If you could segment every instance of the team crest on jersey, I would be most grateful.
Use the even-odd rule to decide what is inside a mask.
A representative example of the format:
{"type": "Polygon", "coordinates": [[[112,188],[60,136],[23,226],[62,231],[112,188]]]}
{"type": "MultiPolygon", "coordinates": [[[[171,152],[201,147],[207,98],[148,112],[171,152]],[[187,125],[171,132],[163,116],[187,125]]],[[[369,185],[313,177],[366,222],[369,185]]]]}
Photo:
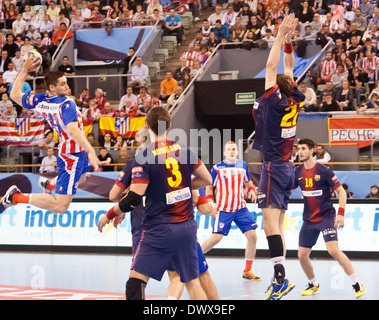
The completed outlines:
{"type": "Polygon", "coordinates": [[[320,181],[320,175],[315,175],[314,180],[316,181],[320,181]]]}

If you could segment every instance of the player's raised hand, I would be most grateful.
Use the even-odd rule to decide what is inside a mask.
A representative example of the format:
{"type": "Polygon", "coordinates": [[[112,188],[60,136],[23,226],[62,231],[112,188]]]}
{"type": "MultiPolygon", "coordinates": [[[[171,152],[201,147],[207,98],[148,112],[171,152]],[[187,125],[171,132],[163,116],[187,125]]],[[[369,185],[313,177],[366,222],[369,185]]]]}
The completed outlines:
{"type": "Polygon", "coordinates": [[[296,17],[293,21],[290,31],[285,35],[285,41],[286,43],[290,43],[291,42],[293,37],[294,37],[296,28],[298,24],[298,20],[296,17]]]}
{"type": "Polygon", "coordinates": [[[37,68],[38,69],[40,68],[36,66],[41,62],[36,58],[32,59],[31,57],[27,57],[27,58],[24,63],[22,67],[25,70],[29,73],[33,72],[37,72],[37,68]]]}
{"type": "MultiPolygon", "coordinates": [[[[292,13],[285,17],[283,21],[280,25],[278,31],[278,35],[283,36],[284,36],[287,34],[292,32],[292,28],[294,27],[296,18],[295,19],[295,15],[292,13]]],[[[297,26],[297,23],[296,24],[297,26]]],[[[296,26],[295,27],[296,29],[296,26]]]]}

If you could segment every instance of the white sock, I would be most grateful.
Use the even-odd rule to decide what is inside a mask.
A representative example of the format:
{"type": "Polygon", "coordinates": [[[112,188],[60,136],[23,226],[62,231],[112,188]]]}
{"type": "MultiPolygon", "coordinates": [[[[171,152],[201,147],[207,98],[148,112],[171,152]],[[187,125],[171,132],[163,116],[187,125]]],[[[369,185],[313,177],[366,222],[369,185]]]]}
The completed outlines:
{"type": "Polygon", "coordinates": [[[357,275],[355,273],[350,275],[349,276],[350,280],[351,280],[353,285],[359,282],[357,275]]]}
{"type": "Polygon", "coordinates": [[[277,257],[271,258],[271,259],[273,266],[278,265],[276,264],[280,264],[284,265],[285,258],[283,257],[285,256],[279,256],[277,257]]]}
{"type": "Polygon", "coordinates": [[[318,282],[317,282],[316,278],[312,278],[314,279],[310,279],[308,282],[314,286],[318,286],[318,282]]]}
{"type": "Polygon", "coordinates": [[[168,300],[177,300],[177,298],[173,296],[169,296],[165,299],[168,300]]]}

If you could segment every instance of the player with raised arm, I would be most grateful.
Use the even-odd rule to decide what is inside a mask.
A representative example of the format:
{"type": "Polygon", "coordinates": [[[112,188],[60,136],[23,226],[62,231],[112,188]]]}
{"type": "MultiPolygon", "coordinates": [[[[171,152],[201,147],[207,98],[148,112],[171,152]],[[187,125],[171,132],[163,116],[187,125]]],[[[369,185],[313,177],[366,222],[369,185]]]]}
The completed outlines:
{"type": "Polygon", "coordinates": [[[206,188],[206,194],[210,202],[214,204],[213,185],[215,188],[215,207],[211,216],[215,219],[212,219],[213,229],[211,237],[202,243],[202,249],[204,253],[208,252],[228,234],[230,230],[233,220],[246,237],[247,243],[245,253],[245,268],[242,274],[242,278],[260,281],[262,279],[252,271],[252,266],[256,253],[256,243],[257,239],[256,232],[257,225],[246,206],[246,202],[244,196],[244,188],[246,187],[248,196],[254,203],[256,199],[255,187],[249,176],[248,167],[246,162],[237,158],[238,154],[237,146],[234,141],[228,141],[224,147],[224,153],[225,159],[212,167],[211,173],[213,184],[206,188]]]}
{"type": "Polygon", "coordinates": [[[67,210],[75,194],[79,180],[84,178],[90,164],[97,170],[99,161],[94,150],[85,137],[83,129],[82,117],[74,101],[68,97],[69,87],[67,84],[67,80],[63,73],[56,71],[50,71],[45,77],[45,81],[48,94],[26,94],[22,93],[22,88],[28,74],[35,71],[39,62],[37,59],[27,58],[22,68],[15,81],[10,95],[13,100],[22,107],[35,110],[42,114],[51,127],[59,135],[59,142],[57,162],[58,174],[55,197],[47,193],[37,194],[24,194],[15,186],[11,186],[1,200],[0,207],[0,213],[10,206],[19,203],[27,203],[46,210],[57,213],[62,213],[67,210]]]}
{"type": "Polygon", "coordinates": [[[286,277],[284,264],[285,260],[285,246],[283,232],[283,222],[289,199],[294,182],[294,173],[292,164],[289,162],[296,132],[296,125],[299,112],[305,97],[298,89],[293,78],[294,57],[292,44],[291,40],[298,22],[293,13],[286,16],[278,29],[278,33],[271,49],[266,66],[265,91],[264,95],[257,99],[253,108],[253,114],[255,125],[255,140],[252,148],[262,151],[264,162],[261,169],[258,193],[258,207],[262,209],[264,229],[267,238],[269,251],[274,270],[274,276],[269,286],[265,300],[276,300],[280,299],[294,288],[294,284],[289,281],[286,277]],[[281,48],[284,41],[284,74],[277,74],[277,69],[281,56],[281,48]]]}
{"type": "Polygon", "coordinates": [[[183,145],[167,139],[167,131],[170,127],[171,119],[167,110],[162,107],[155,107],[149,111],[146,117],[147,128],[151,131],[152,143],[135,157],[135,164],[133,168],[130,189],[127,195],[123,198],[102,217],[98,224],[98,230],[102,230],[103,226],[118,215],[129,211],[141,203],[142,195],[146,195],[146,202],[145,215],[143,219],[143,232],[131,268],[125,291],[127,300],[137,300],[144,299],[146,285],[150,277],[159,281],[171,262],[180,276],[180,280],[184,283],[191,299],[206,299],[198,278],[199,272],[197,246],[197,226],[194,216],[192,197],[192,189],[199,189],[211,184],[212,180],[209,172],[201,161],[191,149],[183,145]],[[158,130],[162,123],[165,130],[158,130]]]}
{"type": "Polygon", "coordinates": [[[298,256],[302,267],[309,281],[308,286],[302,293],[303,297],[318,294],[320,290],[320,286],[316,279],[312,264],[310,258],[312,247],[316,244],[319,234],[322,233],[328,253],[339,263],[352,282],[356,298],[363,296],[366,292],[365,287],[360,283],[352,265],[348,257],[339,249],[338,245],[337,228],[344,228],[344,216],[347,196],[345,190],[332,170],[328,167],[317,162],[313,157],[313,153],[315,150],[315,145],[313,141],[309,139],[301,139],[297,144],[299,159],[304,163],[295,168],[295,184],[294,189],[300,186],[304,199],[303,224],[300,231],[299,238],[299,247],[298,256]],[[338,193],[339,205],[337,216],[331,198],[331,188],[338,193]]]}

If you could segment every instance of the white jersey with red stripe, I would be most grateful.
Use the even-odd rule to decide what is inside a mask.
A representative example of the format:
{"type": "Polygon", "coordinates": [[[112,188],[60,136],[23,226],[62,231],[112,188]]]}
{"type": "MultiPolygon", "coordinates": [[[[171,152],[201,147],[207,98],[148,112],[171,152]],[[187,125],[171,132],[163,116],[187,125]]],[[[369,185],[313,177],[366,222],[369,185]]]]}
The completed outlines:
{"type": "Polygon", "coordinates": [[[321,64],[321,72],[325,75],[329,75],[336,70],[337,66],[337,64],[335,60],[324,60],[321,64]]]}
{"type": "Polygon", "coordinates": [[[213,184],[216,188],[215,195],[216,211],[234,212],[246,207],[246,204],[244,192],[244,184],[250,180],[247,163],[242,160],[237,160],[236,164],[230,164],[225,161],[223,161],[213,166],[211,173],[213,184]]]}
{"type": "Polygon", "coordinates": [[[59,137],[59,153],[66,154],[74,154],[83,151],[83,149],[70,135],[66,126],[71,122],[76,121],[79,128],[84,134],[82,118],[80,111],[74,101],[68,97],[50,96],[46,94],[23,94],[22,107],[29,109],[33,109],[42,114],[53,130],[56,132],[59,137]]]}

